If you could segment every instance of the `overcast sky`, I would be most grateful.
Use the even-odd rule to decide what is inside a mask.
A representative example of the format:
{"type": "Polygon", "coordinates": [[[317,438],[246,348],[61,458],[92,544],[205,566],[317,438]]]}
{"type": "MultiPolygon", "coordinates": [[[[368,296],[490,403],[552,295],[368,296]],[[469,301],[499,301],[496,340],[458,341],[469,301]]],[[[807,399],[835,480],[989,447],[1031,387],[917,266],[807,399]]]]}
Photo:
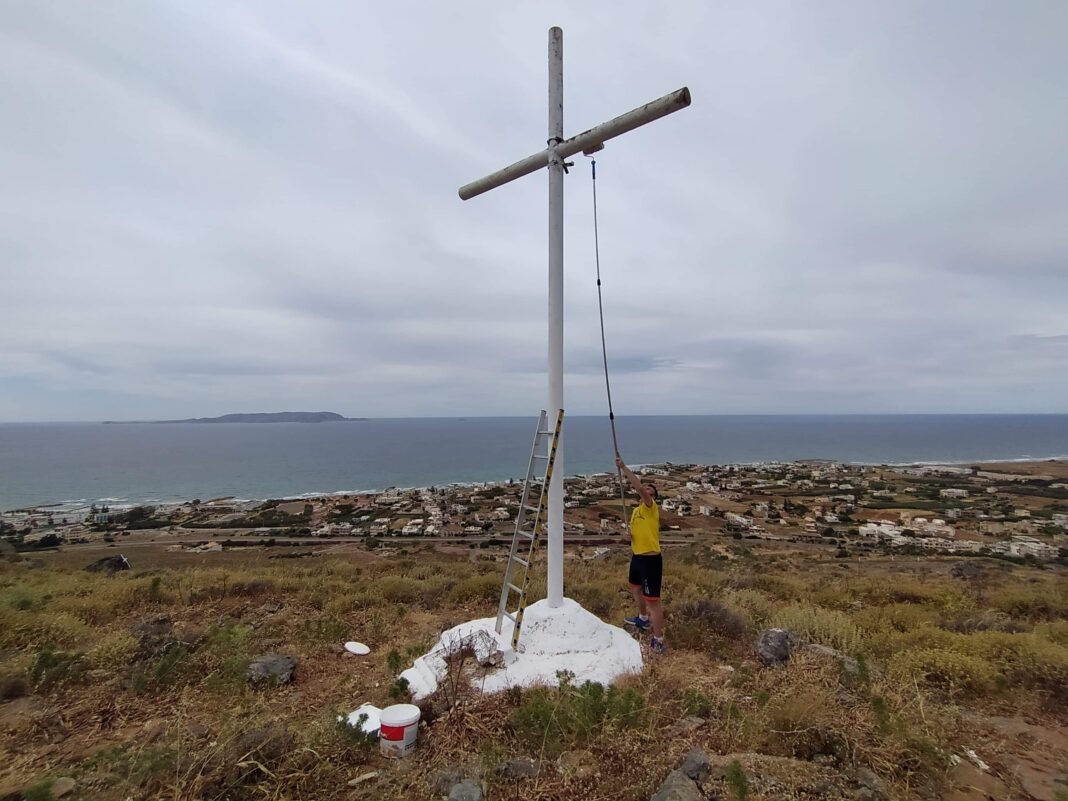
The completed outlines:
{"type": "MultiPolygon", "coordinates": [[[[1068,4],[1061,2],[584,3],[76,2],[0,1],[0,421],[148,419],[247,411],[330,410],[353,416],[528,415],[544,405],[546,353],[546,176],[542,171],[464,203],[457,187],[544,147],[547,29],[564,28],[565,132],[568,136],[680,87],[691,87],[693,107],[614,140],[598,157],[603,288],[616,413],[1068,412],[1068,4]]],[[[580,156],[566,183],[565,405],[572,414],[604,411],[588,163],[580,156]]]]}

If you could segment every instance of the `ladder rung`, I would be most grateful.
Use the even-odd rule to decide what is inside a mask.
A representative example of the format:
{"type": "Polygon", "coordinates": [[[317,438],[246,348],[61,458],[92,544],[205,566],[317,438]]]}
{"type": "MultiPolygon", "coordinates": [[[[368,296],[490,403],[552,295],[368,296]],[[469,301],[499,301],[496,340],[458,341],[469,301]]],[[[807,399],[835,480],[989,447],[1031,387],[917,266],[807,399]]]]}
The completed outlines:
{"type": "Polygon", "coordinates": [[[548,460],[550,456],[546,455],[535,454],[533,457],[535,459],[544,460],[548,460]]]}
{"type": "Polygon", "coordinates": [[[503,616],[509,619],[514,623],[516,623],[516,617],[511,613],[507,611],[503,611],[503,616]]]}
{"type": "Polygon", "coordinates": [[[534,539],[534,533],[525,531],[519,531],[515,533],[519,536],[521,536],[527,539],[534,539]]]}
{"type": "Polygon", "coordinates": [[[522,588],[508,581],[507,586],[518,594],[523,594],[522,588]]]}
{"type": "Polygon", "coordinates": [[[525,567],[529,567],[529,562],[522,558],[511,554],[511,559],[521,564],[525,567]]]}
{"type": "Polygon", "coordinates": [[[550,429],[546,429],[542,430],[540,428],[537,432],[538,435],[549,435],[554,433],[554,431],[550,429]]]}
{"type": "Polygon", "coordinates": [[[540,506],[535,506],[527,505],[523,507],[524,511],[533,512],[537,512],[540,510],[540,506]]]}

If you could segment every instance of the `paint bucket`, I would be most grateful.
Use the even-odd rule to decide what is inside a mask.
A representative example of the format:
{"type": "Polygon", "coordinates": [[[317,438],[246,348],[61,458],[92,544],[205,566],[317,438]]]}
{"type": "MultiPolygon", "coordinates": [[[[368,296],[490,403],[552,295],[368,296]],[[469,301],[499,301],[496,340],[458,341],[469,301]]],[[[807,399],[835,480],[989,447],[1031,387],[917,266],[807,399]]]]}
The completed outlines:
{"type": "Polygon", "coordinates": [[[419,707],[412,704],[397,704],[384,708],[380,715],[380,752],[384,757],[397,758],[406,756],[414,750],[421,713],[419,707]]]}

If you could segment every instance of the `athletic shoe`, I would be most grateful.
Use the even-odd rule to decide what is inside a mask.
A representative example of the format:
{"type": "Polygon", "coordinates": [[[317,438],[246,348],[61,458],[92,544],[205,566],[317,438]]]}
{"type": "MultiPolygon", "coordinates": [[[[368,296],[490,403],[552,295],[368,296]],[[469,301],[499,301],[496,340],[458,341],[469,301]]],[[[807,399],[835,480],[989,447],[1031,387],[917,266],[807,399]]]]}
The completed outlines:
{"type": "Polygon", "coordinates": [[[653,653],[660,655],[664,655],[666,652],[666,645],[663,639],[653,636],[650,642],[650,648],[653,653]]]}
{"type": "Polygon", "coordinates": [[[630,617],[624,618],[625,625],[629,625],[643,631],[651,628],[651,623],[649,619],[644,619],[639,616],[630,617]]]}

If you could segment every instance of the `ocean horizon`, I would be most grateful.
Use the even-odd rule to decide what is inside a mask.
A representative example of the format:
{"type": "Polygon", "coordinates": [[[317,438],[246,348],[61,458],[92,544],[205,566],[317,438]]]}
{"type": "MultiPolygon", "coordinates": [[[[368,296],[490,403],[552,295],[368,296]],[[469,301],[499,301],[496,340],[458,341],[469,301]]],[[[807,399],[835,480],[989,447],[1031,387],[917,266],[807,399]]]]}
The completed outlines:
{"type": "MultiPolygon", "coordinates": [[[[50,505],[169,503],[229,496],[251,500],[515,479],[524,477],[536,420],[531,417],[382,418],[320,423],[0,423],[0,510],[50,505]]],[[[716,415],[616,417],[621,453],[630,464],[671,463],[723,464],[824,459],[857,464],[955,463],[1068,458],[1068,414],[1020,415],[881,415],[716,415]]],[[[614,471],[609,420],[602,416],[570,416],[565,423],[563,468],[567,476],[614,471]]]]}

